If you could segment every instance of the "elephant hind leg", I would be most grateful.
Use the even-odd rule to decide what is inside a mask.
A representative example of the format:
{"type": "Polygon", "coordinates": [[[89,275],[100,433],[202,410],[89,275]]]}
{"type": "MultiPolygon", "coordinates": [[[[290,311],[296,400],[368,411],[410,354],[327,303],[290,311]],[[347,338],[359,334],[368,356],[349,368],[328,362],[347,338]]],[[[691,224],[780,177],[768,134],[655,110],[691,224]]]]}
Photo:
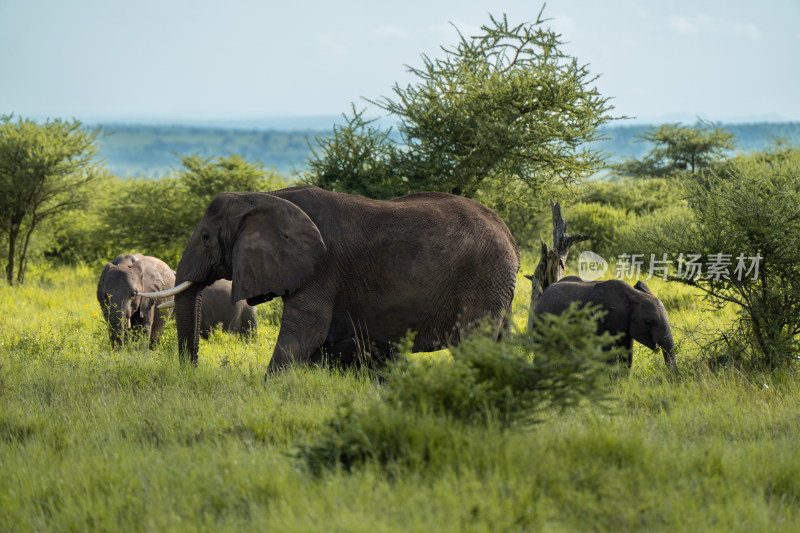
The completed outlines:
{"type": "Polygon", "coordinates": [[[627,366],[629,369],[632,367],[633,347],[633,340],[630,336],[626,336],[626,342],[627,366]]]}
{"type": "Polygon", "coordinates": [[[320,360],[327,359],[345,368],[357,368],[368,367],[375,368],[383,366],[392,354],[392,348],[390,344],[360,339],[354,336],[350,336],[324,345],[316,353],[320,360]]]}
{"type": "Polygon", "coordinates": [[[347,368],[360,366],[362,362],[361,351],[358,341],[353,337],[348,337],[330,342],[330,339],[326,339],[326,343],[315,350],[310,359],[313,364],[320,364],[328,362],[342,366],[347,368]]]}
{"type": "Polygon", "coordinates": [[[149,344],[150,349],[155,349],[159,342],[165,326],[168,313],[161,310],[155,309],[153,321],[149,332],[150,346],[149,344]]]}
{"type": "Polygon", "coordinates": [[[623,357],[618,357],[610,358],[605,361],[609,364],[616,364],[625,362],[628,368],[632,368],[633,344],[633,339],[627,335],[614,344],[607,346],[603,351],[610,351],[614,346],[625,349],[623,357]]]}

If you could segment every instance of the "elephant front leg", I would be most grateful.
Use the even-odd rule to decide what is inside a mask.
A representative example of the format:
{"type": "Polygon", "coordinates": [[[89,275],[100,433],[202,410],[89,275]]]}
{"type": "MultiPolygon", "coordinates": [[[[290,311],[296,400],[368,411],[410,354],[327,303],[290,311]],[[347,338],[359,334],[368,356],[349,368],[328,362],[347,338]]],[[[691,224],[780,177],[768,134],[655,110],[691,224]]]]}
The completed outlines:
{"type": "Polygon", "coordinates": [[[609,350],[613,346],[623,349],[625,359],[620,359],[619,357],[608,359],[606,363],[613,364],[620,363],[624,361],[627,365],[628,369],[632,367],[633,348],[633,338],[626,334],[624,337],[620,339],[613,345],[608,346],[605,350],[609,350]]]}
{"type": "Polygon", "coordinates": [[[627,335],[625,339],[625,344],[627,359],[627,366],[629,369],[632,367],[633,347],[633,338],[627,335]]]}
{"type": "Polygon", "coordinates": [[[284,306],[279,335],[268,368],[268,373],[280,370],[293,363],[309,364],[312,355],[324,341],[330,326],[332,315],[332,304],[317,301],[310,304],[300,295],[284,298],[284,306]]]}
{"type": "MultiPolygon", "coordinates": [[[[154,311],[154,316],[149,337],[150,341],[149,347],[153,350],[157,346],[164,329],[169,312],[168,310],[160,310],[156,308],[154,311]]],[[[157,301],[157,305],[163,302],[157,301]]]]}

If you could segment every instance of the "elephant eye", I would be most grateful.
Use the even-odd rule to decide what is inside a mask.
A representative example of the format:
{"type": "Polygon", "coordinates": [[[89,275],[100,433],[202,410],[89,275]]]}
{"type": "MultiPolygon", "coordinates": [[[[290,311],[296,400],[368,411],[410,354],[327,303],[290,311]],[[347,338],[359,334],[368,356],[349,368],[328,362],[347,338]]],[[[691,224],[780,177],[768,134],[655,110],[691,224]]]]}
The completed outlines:
{"type": "Polygon", "coordinates": [[[652,327],[656,324],[654,320],[650,319],[646,319],[644,322],[647,327],[652,327]]]}

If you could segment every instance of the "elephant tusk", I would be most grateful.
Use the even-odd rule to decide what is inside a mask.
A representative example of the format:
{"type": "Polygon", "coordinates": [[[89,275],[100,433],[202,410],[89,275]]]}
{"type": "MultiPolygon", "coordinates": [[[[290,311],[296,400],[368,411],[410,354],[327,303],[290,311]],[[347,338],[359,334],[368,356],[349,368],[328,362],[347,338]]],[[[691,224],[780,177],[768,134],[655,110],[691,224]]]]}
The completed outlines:
{"type": "Polygon", "coordinates": [[[175,303],[174,298],[173,300],[169,300],[158,305],[157,308],[160,309],[164,309],[173,308],[175,307],[175,303]]]}
{"type": "Polygon", "coordinates": [[[138,292],[137,295],[149,298],[163,298],[176,295],[184,291],[190,287],[194,283],[190,281],[185,281],[178,285],[173,288],[155,292],[138,292]]]}

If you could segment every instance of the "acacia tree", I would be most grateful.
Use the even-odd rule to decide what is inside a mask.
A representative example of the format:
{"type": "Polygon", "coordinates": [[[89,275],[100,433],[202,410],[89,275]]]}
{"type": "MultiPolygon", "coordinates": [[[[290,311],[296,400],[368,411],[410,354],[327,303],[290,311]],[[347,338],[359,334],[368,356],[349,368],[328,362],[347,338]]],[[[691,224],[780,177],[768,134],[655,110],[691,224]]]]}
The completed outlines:
{"type": "Polygon", "coordinates": [[[16,283],[23,283],[30,239],[44,221],[82,206],[87,196],[87,186],[101,175],[94,160],[97,150],[96,144],[101,134],[100,128],[87,129],[78,121],[47,120],[43,125],[21,117],[15,121],[12,115],[2,115],[0,119],[0,222],[6,242],[6,279],[9,284],[14,284],[16,266],[16,283]]]}
{"type": "Polygon", "coordinates": [[[391,130],[382,130],[374,125],[375,121],[364,118],[364,110],[359,111],[352,107],[352,116],[344,116],[346,123],[342,125],[334,125],[333,135],[329,137],[317,137],[315,146],[310,146],[309,166],[312,174],[310,182],[325,189],[355,194],[378,199],[388,199],[408,192],[408,184],[402,180],[397,170],[399,155],[395,142],[391,137],[391,130]]]}
{"type": "Polygon", "coordinates": [[[512,184],[523,184],[523,194],[555,181],[573,182],[598,170],[603,164],[602,154],[588,144],[599,138],[598,127],[609,120],[610,104],[591,86],[596,77],[561,50],[560,36],[546,26],[541,11],[535,22],[511,26],[506,18],[491,18],[478,36],[467,37],[459,32],[459,42],[454,49],[441,48],[445,57],[436,60],[423,55],[423,67],[408,69],[420,81],[407,87],[393,86],[394,99],[386,97],[370,102],[397,118],[397,139],[364,120],[358,112],[329,139],[321,139],[309,162],[311,182],[330,189],[384,197],[422,190],[435,190],[473,197],[488,189],[520,193],[520,188],[512,184]],[[330,170],[347,169],[341,176],[330,170]]]}
{"type": "Polygon", "coordinates": [[[696,126],[683,126],[679,123],[662,125],[651,129],[637,136],[640,140],[651,143],[653,147],[641,160],[631,159],[614,167],[619,174],[635,177],[661,177],[679,175],[688,173],[692,175],[722,160],[726,152],[735,149],[734,135],[712,123],[700,121],[696,126]]]}
{"type": "Polygon", "coordinates": [[[651,254],[658,259],[667,259],[678,269],[670,274],[670,279],[699,288],[710,296],[712,302],[732,304],[738,312],[739,319],[733,330],[722,334],[711,355],[718,359],[759,369],[772,369],[797,365],[800,348],[800,252],[796,243],[800,232],[800,148],[777,145],[764,152],[736,156],[721,166],[719,171],[709,172],[705,181],[687,181],[685,193],[691,210],[689,218],[655,220],[641,228],[639,247],[646,257],[651,254]]]}

